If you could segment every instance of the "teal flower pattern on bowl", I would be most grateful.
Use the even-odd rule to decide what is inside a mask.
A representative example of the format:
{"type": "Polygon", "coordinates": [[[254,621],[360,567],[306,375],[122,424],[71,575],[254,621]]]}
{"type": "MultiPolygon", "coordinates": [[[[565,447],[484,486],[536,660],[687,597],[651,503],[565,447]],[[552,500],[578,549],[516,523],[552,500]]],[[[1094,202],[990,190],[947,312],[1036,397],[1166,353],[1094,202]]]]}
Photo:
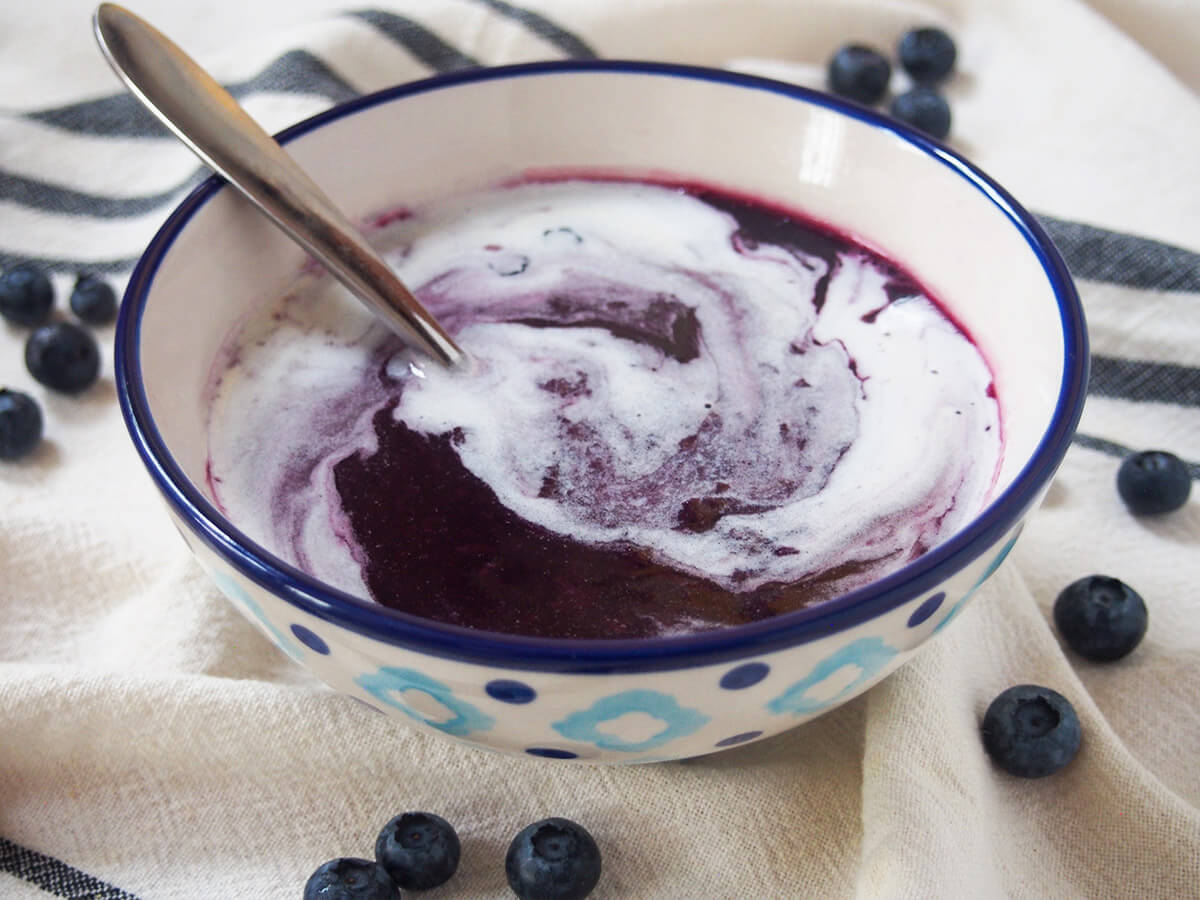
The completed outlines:
{"type": "Polygon", "coordinates": [[[1013,548],[1020,534],[1020,528],[1005,544],[999,552],[988,565],[983,573],[966,593],[949,611],[933,630],[932,634],[936,634],[942,631],[950,622],[954,620],[977,590],[991,577],[1004,561],[1013,548]]]}
{"type": "Polygon", "coordinates": [[[855,694],[859,688],[872,679],[897,655],[898,651],[877,636],[855,640],[818,663],[807,677],[796,682],[767,704],[767,708],[774,714],[791,713],[797,716],[813,715],[839,703],[855,694]],[[811,690],[847,666],[859,669],[859,674],[832,696],[822,698],[810,695],[811,690]]]}
{"type": "Polygon", "coordinates": [[[633,753],[640,753],[661,747],[674,739],[691,735],[709,721],[709,717],[694,709],[681,706],[673,696],[656,691],[642,689],[626,691],[601,698],[585,710],[569,714],[565,719],[551,724],[553,728],[568,739],[591,744],[601,749],[633,753]],[[645,727],[645,717],[656,720],[663,726],[654,733],[642,738],[614,733],[623,729],[618,720],[634,715],[634,721],[626,720],[625,726],[645,727]]]}
{"type": "Polygon", "coordinates": [[[298,643],[272,623],[260,605],[251,596],[240,583],[222,571],[212,570],[209,574],[220,590],[237,606],[241,607],[270,634],[276,644],[294,661],[302,663],[304,659],[304,653],[298,643]]]}
{"type": "Polygon", "coordinates": [[[402,712],[411,718],[452,736],[461,737],[488,731],[494,726],[495,720],[469,703],[455,696],[450,687],[413,669],[384,666],[375,672],[358,676],[354,682],[380,701],[402,712]],[[409,692],[415,692],[417,696],[409,697],[409,692]]]}

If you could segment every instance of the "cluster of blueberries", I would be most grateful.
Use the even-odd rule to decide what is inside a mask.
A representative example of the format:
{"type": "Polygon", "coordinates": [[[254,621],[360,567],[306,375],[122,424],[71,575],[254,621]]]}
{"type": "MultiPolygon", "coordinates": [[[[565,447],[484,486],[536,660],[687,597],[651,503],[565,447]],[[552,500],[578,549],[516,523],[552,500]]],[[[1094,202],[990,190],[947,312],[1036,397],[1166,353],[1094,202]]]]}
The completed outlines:
{"type": "MultiPolygon", "coordinates": [[[[428,812],[406,812],[390,820],[379,833],[375,846],[375,860],[342,857],[323,864],[308,879],[302,900],[398,900],[401,891],[421,891],[439,887],[455,874],[461,857],[461,845],[455,830],[444,818],[428,812]]],[[[511,842],[504,862],[508,884],[520,900],[582,900],[593,890],[601,875],[601,855],[595,840],[583,826],[565,818],[548,818],[533,823],[521,830],[511,842]]]]}
{"type": "MultiPolygon", "coordinates": [[[[988,707],[981,726],[984,747],[998,766],[1012,774],[1024,777],[1043,777],[1061,769],[1075,757],[1081,741],[1081,727],[1075,710],[1066,698],[1049,688],[1025,684],[1006,689],[988,707]]],[[[1057,597],[1052,610],[1055,626],[1064,643],[1077,654],[1094,662],[1111,662],[1125,657],[1140,643],[1148,627],[1148,612],[1142,596],[1119,579],[1103,575],[1091,575],[1071,583],[1057,597]]],[[[1129,455],[1118,468],[1117,491],[1134,515],[1159,515],[1172,512],[1185,505],[1190,495],[1192,479],[1187,465],[1175,455],[1162,451],[1147,451],[1129,455]]]]}
{"type": "MultiPolygon", "coordinates": [[[[25,364],[31,376],[43,386],[64,394],[79,394],[96,382],[100,368],[100,353],[96,338],[81,324],[66,320],[50,321],[55,301],[54,288],[47,274],[39,267],[30,263],[20,263],[6,270],[0,277],[0,316],[11,326],[32,329],[25,343],[25,364]]],[[[40,406],[29,394],[0,386],[0,460],[17,460],[31,453],[42,440],[43,418],[40,406]]],[[[71,309],[81,323],[94,326],[110,324],[116,316],[117,300],[112,286],[95,274],[80,273],[68,301],[71,309]]]]}
{"type": "MultiPolygon", "coordinates": [[[[956,44],[945,31],[932,27],[912,29],[904,34],[896,48],[900,63],[915,85],[911,89],[896,96],[888,107],[892,116],[939,140],[949,135],[951,121],[950,105],[935,87],[952,73],[957,57],[956,44]]],[[[892,74],[892,66],[887,57],[874,48],[859,43],[841,47],[831,59],[828,68],[828,87],[833,93],[869,106],[879,104],[885,98],[892,74]]]]}

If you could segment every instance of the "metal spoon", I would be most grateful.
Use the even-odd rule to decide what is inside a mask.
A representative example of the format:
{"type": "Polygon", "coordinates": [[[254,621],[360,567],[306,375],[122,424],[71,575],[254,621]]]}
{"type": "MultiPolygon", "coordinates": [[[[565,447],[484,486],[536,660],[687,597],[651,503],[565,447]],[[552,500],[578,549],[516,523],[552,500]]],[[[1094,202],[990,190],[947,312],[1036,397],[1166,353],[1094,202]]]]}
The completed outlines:
{"type": "Polygon", "coordinates": [[[421,348],[449,367],[464,360],[466,355],[367,243],[348,219],[285,152],[211,76],[166,37],[136,15],[116,4],[102,3],[94,13],[94,29],[100,49],[130,92],[206,163],[225,178],[362,300],[392,331],[417,341],[421,348]]]}

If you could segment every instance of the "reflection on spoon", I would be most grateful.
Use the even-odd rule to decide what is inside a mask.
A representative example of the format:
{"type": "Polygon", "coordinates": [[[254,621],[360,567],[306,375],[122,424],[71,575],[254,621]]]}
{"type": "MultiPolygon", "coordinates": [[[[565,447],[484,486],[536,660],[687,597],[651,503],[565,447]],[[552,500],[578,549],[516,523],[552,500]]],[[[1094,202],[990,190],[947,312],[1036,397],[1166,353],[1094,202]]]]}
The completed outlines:
{"type": "Polygon", "coordinates": [[[351,222],[283,150],[212,77],[166,37],[136,15],[115,4],[102,3],[94,14],[94,30],[102,52],[132,94],[209,166],[224,177],[361,299],[392,331],[412,340],[441,363],[451,366],[464,361],[465,354],[360,235],[351,222]]]}

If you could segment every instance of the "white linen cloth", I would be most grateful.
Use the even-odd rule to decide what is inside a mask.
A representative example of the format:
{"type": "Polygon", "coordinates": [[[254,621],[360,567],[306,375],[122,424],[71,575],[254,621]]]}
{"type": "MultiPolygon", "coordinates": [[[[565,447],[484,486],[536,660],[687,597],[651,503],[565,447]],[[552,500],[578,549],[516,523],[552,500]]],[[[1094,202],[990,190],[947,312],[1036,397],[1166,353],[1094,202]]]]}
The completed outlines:
{"type": "MultiPolygon", "coordinates": [[[[594,897],[1071,898],[1200,897],[1200,496],[1171,516],[1137,520],[1124,510],[1113,485],[1121,449],[1161,448],[1200,461],[1200,47],[1200,7],[1190,0],[879,0],[652,0],[636,4],[583,0],[406,0],[348,14],[329,0],[174,5],[168,0],[129,2],[227,82],[248,85],[242,102],[274,131],[345,97],[429,74],[438,67],[564,57],[571,52],[724,66],[820,86],[825,62],[840,44],[860,40],[889,51],[907,27],[940,24],[959,42],[958,74],[946,88],[955,116],[951,142],[1047,221],[1079,278],[1097,365],[1078,440],[1012,556],[965,613],[914,662],[859,699],[781,737],[691,762],[595,769],[487,754],[419,734],[328,691],[272,647],[219,594],[190,559],[127,439],[115,399],[107,328],[102,381],[79,399],[55,396],[35,385],[22,366],[23,331],[0,325],[0,384],[31,392],[45,405],[47,442],[30,460],[0,468],[0,897],[298,900],[309,872],[332,856],[370,856],[376,831],[393,815],[412,808],[438,812],[457,826],[464,845],[460,872],[431,898],[507,897],[502,860],[509,840],[525,823],[554,814],[581,821],[600,842],[606,869],[594,897]],[[994,695],[1021,681],[1050,685],[1073,701],[1085,729],[1081,754],[1064,772],[1035,782],[1004,775],[983,754],[978,722],[994,695]],[[1060,647],[1049,614],[1056,593],[1073,579],[1097,571],[1122,578],[1142,593],[1150,609],[1150,633],[1131,657],[1112,665],[1089,664],[1060,647]]],[[[91,0],[50,0],[0,8],[0,266],[31,257],[53,264],[62,309],[76,267],[105,270],[118,285],[197,169],[188,151],[94,100],[122,93],[90,40],[91,0]]]]}

